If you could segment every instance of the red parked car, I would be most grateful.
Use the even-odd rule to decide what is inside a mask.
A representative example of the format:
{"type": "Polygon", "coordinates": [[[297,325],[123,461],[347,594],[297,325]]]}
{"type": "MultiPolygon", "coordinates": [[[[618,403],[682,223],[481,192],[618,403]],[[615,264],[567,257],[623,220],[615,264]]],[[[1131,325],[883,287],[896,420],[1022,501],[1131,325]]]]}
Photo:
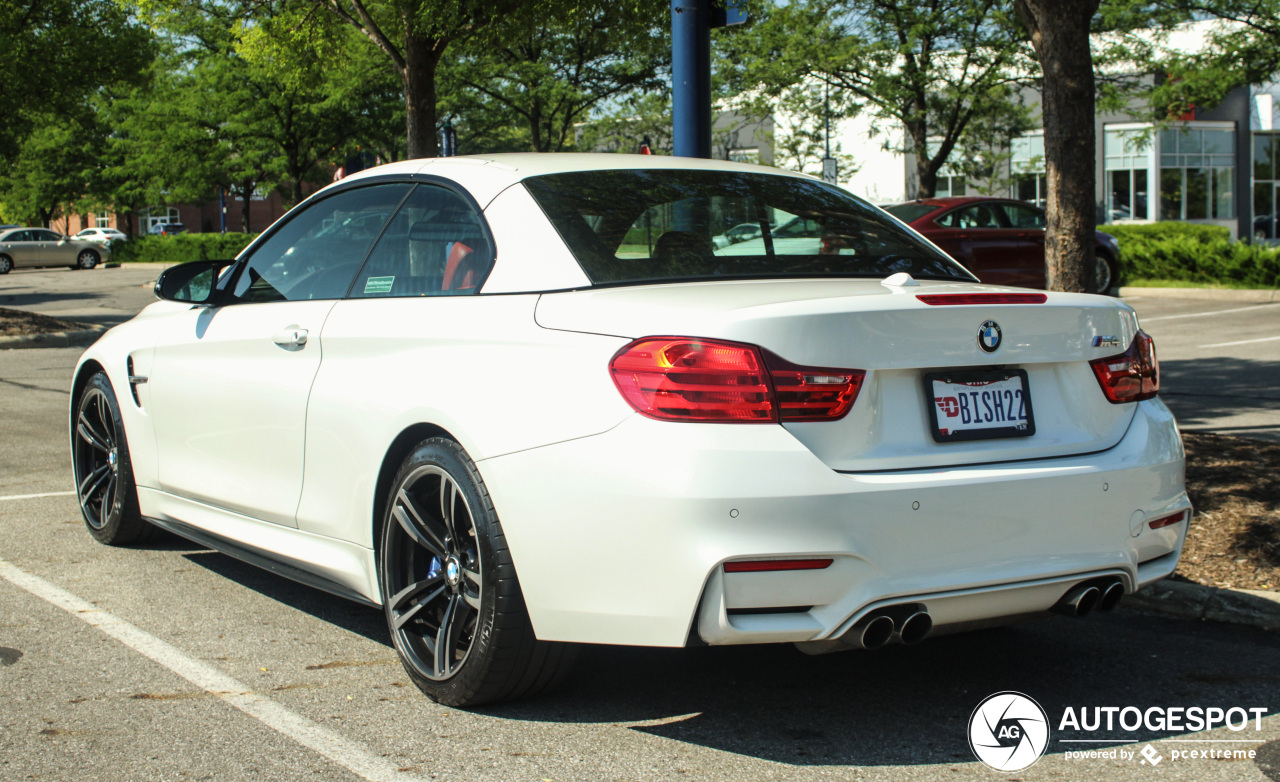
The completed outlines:
{"type": "MultiPolygon", "coordinates": [[[[1042,209],[1022,201],[987,197],[948,197],[924,199],[886,206],[884,209],[926,237],[987,283],[1037,288],[1045,288],[1044,234],[1045,214],[1042,209]]],[[[1107,294],[1117,277],[1117,245],[1113,236],[1096,231],[1096,270],[1091,292],[1107,294]]]]}

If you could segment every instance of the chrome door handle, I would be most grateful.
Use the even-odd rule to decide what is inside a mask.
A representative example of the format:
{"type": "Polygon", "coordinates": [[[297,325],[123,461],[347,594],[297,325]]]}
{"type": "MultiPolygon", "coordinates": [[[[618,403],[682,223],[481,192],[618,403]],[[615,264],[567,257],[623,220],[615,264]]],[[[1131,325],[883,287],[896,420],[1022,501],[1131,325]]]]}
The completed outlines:
{"type": "Polygon", "coordinates": [[[290,326],[275,333],[273,340],[277,345],[287,348],[300,348],[306,345],[308,334],[308,330],[295,326],[290,326]]]}

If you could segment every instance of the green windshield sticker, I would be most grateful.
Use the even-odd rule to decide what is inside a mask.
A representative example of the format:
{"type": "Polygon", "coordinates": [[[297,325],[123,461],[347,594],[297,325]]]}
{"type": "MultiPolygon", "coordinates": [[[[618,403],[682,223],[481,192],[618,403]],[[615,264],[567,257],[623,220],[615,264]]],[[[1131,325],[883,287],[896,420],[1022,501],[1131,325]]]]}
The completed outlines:
{"type": "Polygon", "coordinates": [[[395,277],[393,276],[388,276],[384,277],[369,277],[364,288],[364,294],[377,294],[390,293],[392,289],[395,277]]]}

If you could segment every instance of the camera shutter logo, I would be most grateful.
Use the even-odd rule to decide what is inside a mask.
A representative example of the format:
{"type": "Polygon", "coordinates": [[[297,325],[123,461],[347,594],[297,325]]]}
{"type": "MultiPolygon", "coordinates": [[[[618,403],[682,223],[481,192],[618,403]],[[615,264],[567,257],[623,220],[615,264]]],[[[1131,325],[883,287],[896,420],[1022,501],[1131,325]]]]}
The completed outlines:
{"type": "Polygon", "coordinates": [[[1023,770],[1036,763],[1048,748],[1050,731],[1047,715],[1037,702],[1024,694],[1010,691],[993,694],[982,701],[974,711],[969,722],[969,744],[976,757],[985,764],[998,771],[1011,772],[1023,770]]]}

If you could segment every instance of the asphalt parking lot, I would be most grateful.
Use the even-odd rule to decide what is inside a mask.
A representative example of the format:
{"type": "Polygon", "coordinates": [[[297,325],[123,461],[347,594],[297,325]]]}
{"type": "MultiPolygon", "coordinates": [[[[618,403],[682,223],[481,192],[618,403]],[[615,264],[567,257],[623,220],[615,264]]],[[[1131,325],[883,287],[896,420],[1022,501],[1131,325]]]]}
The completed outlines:
{"type": "MultiPolygon", "coordinates": [[[[975,760],[967,744],[967,722],[981,699],[1011,689],[1035,697],[1055,724],[1048,755],[1016,779],[1280,780],[1280,635],[1247,628],[1153,617],[1125,609],[1081,620],[1060,618],[930,640],[918,646],[806,658],[788,646],[675,650],[587,647],[568,686],[543,699],[468,712],[439,707],[416,692],[398,665],[380,613],[307,588],[172,537],[137,549],[100,547],[85,533],[73,495],[66,436],[67,385],[79,348],[0,351],[0,762],[2,780],[410,780],[951,780],[1002,778],[975,760]],[[1199,732],[1120,728],[1083,734],[1055,730],[1066,708],[1112,707],[1261,708],[1258,729],[1199,732]],[[1177,759],[1174,751],[1259,750],[1257,760],[1177,759]],[[1154,767],[1140,756],[1075,759],[1068,752],[1141,751],[1149,743],[1161,759],[1154,767]]],[[[1167,399],[1185,427],[1280,440],[1280,306],[1151,299],[1132,301],[1159,347],[1167,399]]],[[[0,279],[0,305],[109,325],[150,302],[151,269],[15,272],[0,279]]]]}

